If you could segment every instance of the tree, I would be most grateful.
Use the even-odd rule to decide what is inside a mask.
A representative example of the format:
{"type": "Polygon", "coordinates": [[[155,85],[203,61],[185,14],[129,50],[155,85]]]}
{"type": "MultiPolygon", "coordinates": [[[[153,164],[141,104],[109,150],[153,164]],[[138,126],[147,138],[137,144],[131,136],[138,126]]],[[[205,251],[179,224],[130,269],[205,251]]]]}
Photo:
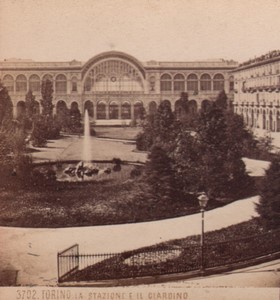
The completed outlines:
{"type": "Polygon", "coordinates": [[[153,140],[153,144],[159,144],[167,150],[170,145],[171,142],[172,144],[176,135],[176,130],[178,127],[176,122],[175,117],[171,109],[171,105],[169,101],[165,100],[160,103],[160,104],[154,117],[153,124],[153,133],[154,137],[153,140]]]}
{"type": "Polygon", "coordinates": [[[146,169],[145,180],[148,185],[148,190],[147,192],[148,196],[152,197],[156,199],[161,200],[170,201],[176,198],[176,185],[174,173],[172,167],[172,162],[164,149],[157,145],[154,145],[151,150],[150,154],[148,156],[148,160],[146,164],[146,169]]]}
{"type": "Polygon", "coordinates": [[[51,82],[48,78],[47,80],[43,81],[41,89],[42,98],[41,102],[42,108],[42,115],[49,117],[52,117],[54,105],[52,104],[53,94],[53,87],[52,80],[51,82]]]}
{"type": "Polygon", "coordinates": [[[177,137],[174,142],[175,145],[172,157],[173,157],[175,174],[175,179],[179,188],[182,192],[184,196],[187,196],[190,192],[195,193],[202,190],[201,183],[201,156],[198,150],[198,140],[193,132],[191,132],[182,127],[177,137]]]}
{"type": "Polygon", "coordinates": [[[242,147],[243,141],[246,136],[246,132],[242,122],[240,124],[240,119],[215,105],[200,116],[197,131],[197,137],[199,141],[199,146],[198,151],[201,157],[201,164],[202,168],[201,173],[201,184],[204,188],[210,197],[217,198],[225,198],[234,196],[238,197],[248,186],[252,185],[252,181],[246,172],[245,165],[242,159],[242,147]]]}
{"type": "Polygon", "coordinates": [[[82,129],[81,116],[80,110],[76,106],[72,106],[69,113],[70,118],[69,127],[70,127],[70,131],[74,133],[80,133],[82,129]]]}
{"type": "Polygon", "coordinates": [[[215,105],[221,109],[222,109],[226,110],[228,107],[228,99],[226,94],[224,90],[222,90],[218,95],[215,101],[215,105]]]}
{"type": "Polygon", "coordinates": [[[53,83],[48,79],[45,81],[43,81],[41,89],[42,98],[41,102],[42,110],[42,114],[36,118],[33,128],[31,138],[34,146],[45,146],[47,139],[57,139],[60,135],[60,128],[59,124],[53,117],[53,110],[54,106],[52,103],[53,95],[52,97],[53,91],[53,83]]]}
{"type": "Polygon", "coordinates": [[[28,129],[34,128],[34,122],[37,115],[37,105],[35,100],[35,96],[33,94],[31,90],[30,89],[26,95],[25,100],[26,113],[25,115],[27,123],[27,125],[26,123],[28,129]]]}
{"type": "Polygon", "coordinates": [[[184,123],[188,118],[188,93],[184,92],[182,92],[179,100],[177,102],[176,100],[175,109],[175,113],[174,111],[176,118],[177,119],[184,123]]]}
{"type": "Polygon", "coordinates": [[[278,156],[272,161],[270,166],[266,173],[265,177],[263,180],[260,190],[260,195],[261,195],[259,204],[257,204],[256,209],[260,215],[262,223],[269,229],[275,229],[280,227],[280,157],[278,153],[278,156]]]}
{"type": "Polygon", "coordinates": [[[149,150],[152,146],[155,138],[154,127],[154,125],[153,127],[155,117],[154,114],[152,114],[147,116],[143,123],[143,130],[137,135],[136,140],[136,145],[137,149],[141,151],[145,151],[149,150]]]}
{"type": "Polygon", "coordinates": [[[11,136],[13,133],[13,129],[14,127],[12,121],[12,102],[8,93],[8,91],[5,86],[4,87],[0,81],[0,164],[5,164],[11,161],[12,157],[11,158],[12,149],[11,140],[11,136]]]}
{"type": "Polygon", "coordinates": [[[137,149],[142,150],[148,150],[155,144],[159,144],[167,150],[173,142],[178,128],[176,120],[171,108],[170,102],[165,100],[165,101],[161,102],[155,114],[147,116],[145,122],[143,122],[143,132],[138,135],[136,143],[137,143],[137,149]]]}
{"type": "Polygon", "coordinates": [[[37,114],[37,104],[35,100],[35,96],[34,96],[32,91],[30,89],[26,95],[25,100],[26,113],[26,117],[31,121],[34,120],[34,119],[37,114]]]}
{"type": "Polygon", "coordinates": [[[7,89],[0,81],[0,126],[5,124],[6,123],[11,121],[12,117],[12,113],[13,105],[7,89]]]}

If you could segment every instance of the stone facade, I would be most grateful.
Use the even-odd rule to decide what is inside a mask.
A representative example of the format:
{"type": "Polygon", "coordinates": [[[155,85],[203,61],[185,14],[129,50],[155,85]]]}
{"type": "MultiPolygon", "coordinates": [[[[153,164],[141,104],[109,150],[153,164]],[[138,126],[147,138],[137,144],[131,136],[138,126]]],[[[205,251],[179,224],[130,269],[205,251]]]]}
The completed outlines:
{"type": "Polygon", "coordinates": [[[83,115],[84,110],[88,109],[91,118],[98,124],[127,124],[133,119],[137,119],[140,107],[144,106],[147,112],[153,112],[162,100],[169,100],[173,109],[182,92],[188,93],[192,111],[200,110],[204,101],[214,101],[220,91],[224,89],[230,100],[233,100],[234,80],[231,71],[238,66],[235,61],[226,61],[222,60],[197,62],[160,62],[154,61],[140,62],[135,58],[122,52],[110,51],[95,56],[85,63],[77,61],[65,62],[39,62],[18,60],[14,61],[0,61],[0,78],[9,91],[14,107],[14,116],[18,115],[24,108],[25,96],[28,90],[32,90],[39,105],[41,97],[40,87],[43,80],[47,78],[53,81],[54,94],[53,101],[55,108],[55,113],[62,107],[69,107],[76,105],[83,115]]]}
{"type": "Polygon", "coordinates": [[[235,82],[234,107],[235,112],[243,116],[246,124],[250,127],[275,132],[280,132],[280,109],[279,105],[280,101],[280,51],[272,51],[267,54],[249,61],[242,64],[232,72],[235,82]]]}

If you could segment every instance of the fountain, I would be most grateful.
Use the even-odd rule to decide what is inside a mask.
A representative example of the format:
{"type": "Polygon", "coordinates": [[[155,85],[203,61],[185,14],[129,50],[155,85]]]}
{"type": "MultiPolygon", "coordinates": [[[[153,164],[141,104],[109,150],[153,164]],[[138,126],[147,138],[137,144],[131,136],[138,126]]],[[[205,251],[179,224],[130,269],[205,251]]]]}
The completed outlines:
{"type": "Polygon", "coordinates": [[[91,157],[90,140],[90,125],[88,111],[86,108],[85,112],[84,123],[84,134],[83,147],[83,151],[82,160],[85,164],[85,162],[89,162],[91,161],[91,157]]]}
{"type": "MultiPolygon", "coordinates": [[[[122,181],[127,179],[130,177],[130,173],[133,168],[133,165],[123,165],[123,162],[118,158],[114,158],[110,161],[93,161],[91,155],[91,143],[92,143],[90,131],[90,124],[88,110],[85,110],[84,123],[84,136],[82,142],[82,153],[81,161],[75,161],[61,162],[57,165],[52,163],[52,170],[55,172],[57,181],[77,182],[82,181],[102,181],[106,179],[116,180],[120,180],[122,181]]],[[[43,166],[38,168],[38,172],[45,173],[44,166],[43,166]]]]}

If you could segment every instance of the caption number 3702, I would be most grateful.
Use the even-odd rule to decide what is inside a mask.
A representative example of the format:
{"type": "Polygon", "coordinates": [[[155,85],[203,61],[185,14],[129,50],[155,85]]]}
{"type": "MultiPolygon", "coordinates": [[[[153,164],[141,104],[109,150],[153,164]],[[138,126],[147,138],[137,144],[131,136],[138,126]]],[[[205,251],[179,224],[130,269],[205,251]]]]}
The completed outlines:
{"type": "Polygon", "coordinates": [[[25,300],[23,299],[30,300],[37,300],[40,298],[38,297],[37,296],[36,290],[17,290],[16,292],[17,294],[16,299],[21,300],[25,300]]]}

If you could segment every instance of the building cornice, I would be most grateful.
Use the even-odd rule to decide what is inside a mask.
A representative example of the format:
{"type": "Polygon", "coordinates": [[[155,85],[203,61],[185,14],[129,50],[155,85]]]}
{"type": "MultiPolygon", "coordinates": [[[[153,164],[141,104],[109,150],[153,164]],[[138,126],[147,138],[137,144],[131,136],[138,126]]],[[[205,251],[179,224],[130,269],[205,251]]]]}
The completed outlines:
{"type": "Polygon", "coordinates": [[[257,62],[242,66],[236,68],[232,71],[233,73],[249,69],[264,65],[265,65],[276,62],[280,61],[280,56],[276,57],[270,59],[266,59],[262,61],[257,62]]]}

